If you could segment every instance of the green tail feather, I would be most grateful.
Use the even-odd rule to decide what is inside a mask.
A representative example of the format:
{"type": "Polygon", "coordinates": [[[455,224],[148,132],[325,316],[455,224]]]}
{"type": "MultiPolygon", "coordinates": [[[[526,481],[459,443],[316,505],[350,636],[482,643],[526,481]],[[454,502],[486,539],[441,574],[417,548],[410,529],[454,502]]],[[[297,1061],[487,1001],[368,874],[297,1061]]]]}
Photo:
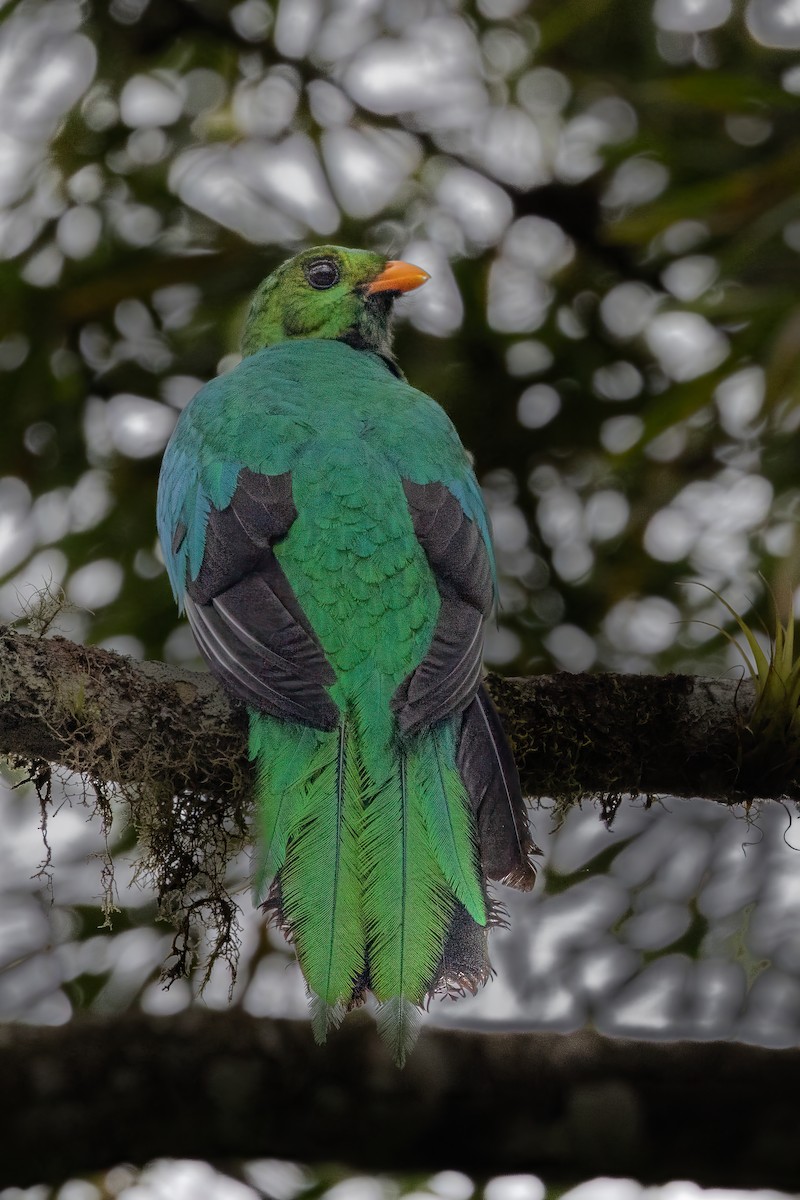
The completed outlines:
{"type": "Polygon", "coordinates": [[[302,802],[304,785],[309,781],[311,768],[321,735],[315,730],[297,725],[286,725],[251,713],[250,730],[250,757],[256,761],[256,794],[258,798],[259,836],[258,862],[254,875],[254,890],[257,904],[265,901],[268,885],[280,869],[284,860],[288,835],[302,802]]]}
{"type": "Polygon", "coordinates": [[[361,782],[356,763],[355,745],[345,720],[336,731],[325,735],[313,762],[313,775],[305,787],[299,823],[294,827],[280,876],[282,904],[286,920],[290,923],[299,961],[309,988],[329,1005],[350,1001],[355,979],[364,969],[366,947],[361,914],[361,871],[359,859],[359,836],[361,821],[361,782]]]}
{"type": "Polygon", "coordinates": [[[391,765],[391,773],[366,809],[361,858],[365,867],[364,910],[370,953],[370,985],[379,1002],[402,996],[419,1005],[434,983],[454,900],[432,851],[423,816],[421,796],[409,788],[406,755],[401,749],[391,765]]]}
{"type": "Polygon", "coordinates": [[[397,1066],[403,1067],[418,1037],[421,1021],[419,1008],[404,997],[400,996],[391,999],[380,1005],[376,1019],[379,1035],[388,1047],[397,1066]]]}
{"type": "Polygon", "coordinates": [[[309,997],[309,1009],[313,1036],[318,1045],[324,1044],[330,1031],[338,1028],[347,1012],[347,1008],[341,1003],[333,1005],[329,1004],[313,993],[309,997]]]}
{"type": "Polygon", "coordinates": [[[450,889],[478,924],[485,925],[487,918],[486,904],[474,833],[474,823],[468,795],[455,764],[455,733],[450,723],[437,729],[418,735],[409,754],[409,784],[422,802],[422,812],[434,855],[450,889]]]}
{"type": "Polygon", "coordinates": [[[392,714],[384,702],[384,683],[372,677],[357,691],[339,728],[329,734],[251,714],[251,748],[257,759],[263,847],[258,881],[261,892],[273,876],[272,904],[293,942],[309,989],[314,1036],[321,1042],[370,988],[380,1003],[378,1022],[397,1062],[402,1064],[417,1035],[419,1016],[416,1009],[441,982],[444,945],[458,901],[478,925],[486,925],[487,911],[470,802],[455,763],[455,731],[449,724],[416,736],[406,746],[397,742],[392,714]]]}
{"type": "Polygon", "coordinates": [[[263,847],[257,887],[261,894],[275,876],[279,885],[278,921],[291,935],[308,988],[329,1006],[350,1002],[355,978],[364,971],[365,945],[361,916],[358,839],[362,813],[361,784],[354,740],[345,721],[333,732],[325,733],[251,714],[251,746],[256,752],[263,847]]]}

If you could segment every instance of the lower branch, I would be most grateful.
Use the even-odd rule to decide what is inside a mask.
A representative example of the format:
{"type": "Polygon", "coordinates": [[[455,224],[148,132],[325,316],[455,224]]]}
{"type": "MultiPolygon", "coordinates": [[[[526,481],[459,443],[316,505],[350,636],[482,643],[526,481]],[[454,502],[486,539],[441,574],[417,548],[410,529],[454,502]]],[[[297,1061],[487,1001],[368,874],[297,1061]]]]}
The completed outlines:
{"type": "Polygon", "coordinates": [[[568,1183],[598,1175],[626,1175],[648,1184],[687,1178],[709,1186],[799,1188],[796,1129],[800,1126],[800,1051],[774,1051],[732,1043],[649,1043],[605,1038],[595,1034],[485,1034],[427,1031],[403,1072],[392,1066],[369,1021],[352,1017],[323,1049],[313,1045],[308,1023],[256,1020],[237,1010],[222,1014],[194,1010],[164,1019],[134,1013],[114,1018],[85,1018],[57,1028],[0,1028],[0,1187],[57,1181],[124,1162],[140,1164],[161,1155],[215,1160],[275,1157],[312,1162],[341,1162],[354,1169],[408,1172],[460,1169],[475,1176],[531,1171],[552,1183],[568,1183]]]}

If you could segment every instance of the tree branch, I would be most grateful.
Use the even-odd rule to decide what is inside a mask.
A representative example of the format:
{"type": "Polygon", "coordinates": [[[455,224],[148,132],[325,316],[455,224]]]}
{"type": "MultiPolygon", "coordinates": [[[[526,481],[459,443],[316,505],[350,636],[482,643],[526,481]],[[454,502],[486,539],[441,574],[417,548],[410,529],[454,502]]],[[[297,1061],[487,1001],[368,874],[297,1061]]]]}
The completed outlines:
{"type": "Polygon", "coordinates": [[[242,788],[241,762],[247,758],[245,710],[232,704],[208,673],[177,670],[159,662],[139,662],[96,647],[84,646],[59,637],[39,638],[0,627],[0,753],[25,759],[51,761],[104,782],[137,782],[152,780],[155,762],[160,779],[175,792],[192,791],[221,797],[242,788]]]}
{"type": "Polygon", "coordinates": [[[550,1182],[570,1182],[600,1174],[633,1176],[648,1184],[682,1177],[710,1186],[797,1188],[800,1182],[795,1136],[800,1120],[800,1051],[772,1051],[734,1043],[652,1043],[604,1038],[596,1034],[487,1034],[426,1031],[403,1073],[392,1066],[369,1021],[353,1016],[323,1049],[313,1045],[308,1023],[256,1020],[235,1009],[224,1014],[196,1010],[161,1019],[134,1012],[114,1018],[82,1018],[58,1028],[0,1028],[0,1184],[20,1186],[63,1179],[125,1161],[140,1164],[160,1155],[216,1160],[268,1156],[315,1162],[338,1161],[357,1169],[405,1172],[454,1168],[478,1175],[532,1170],[550,1182]]]}
{"type": "MultiPolygon", "coordinates": [[[[700,795],[729,804],[760,797],[800,799],[797,765],[782,746],[764,746],[746,726],[754,695],[750,683],[683,676],[582,675],[562,674],[515,679],[489,675],[489,686],[513,742],[525,792],[533,797],[550,796],[566,804],[586,796],[602,796],[609,813],[622,794],[700,795]]],[[[180,670],[155,662],[139,663],[99,648],[78,645],[61,638],[39,638],[0,628],[0,752],[27,760],[45,759],[104,781],[147,782],[157,769],[159,783],[181,793],[196,792],[224,800],[239,795],[246,783],[246,717],[241,707],[231,702],[207,673],[180,670]]]]}

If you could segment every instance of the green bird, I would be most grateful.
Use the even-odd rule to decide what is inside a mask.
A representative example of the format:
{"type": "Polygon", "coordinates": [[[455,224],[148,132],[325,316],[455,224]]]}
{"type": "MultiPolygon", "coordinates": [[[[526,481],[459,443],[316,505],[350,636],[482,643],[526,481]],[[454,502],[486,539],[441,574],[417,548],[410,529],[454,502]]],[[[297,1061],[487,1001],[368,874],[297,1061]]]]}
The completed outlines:
{"type": "Polygon", "coordinates": [[[279,267],[257,290],[245,325],[242,363],[201,389],[182,413],[164,456],[159,485],[158,526],[171,585],[212,673],[249,710],[250,754],[255,763],[258,836],[255,870],[256,897],[293,943],[309,992],[314,1032],[319,1041],[372,991],[380,1030],[401,1065],[416,1037],[420,1008],[432,994],[474,992],[488,978],[487,931],[502,913],[489,894],[488,879],[527,889],[534,885],[533,846],[516,769],[497,714],[481,680],[484,627],[495,606],[497,585],[487,512],[467,454],[442,407],[407,383],[391,352],[393,300],[429,278],[420,268],[366,251],[324,246],[302,252],[279,267]]]}

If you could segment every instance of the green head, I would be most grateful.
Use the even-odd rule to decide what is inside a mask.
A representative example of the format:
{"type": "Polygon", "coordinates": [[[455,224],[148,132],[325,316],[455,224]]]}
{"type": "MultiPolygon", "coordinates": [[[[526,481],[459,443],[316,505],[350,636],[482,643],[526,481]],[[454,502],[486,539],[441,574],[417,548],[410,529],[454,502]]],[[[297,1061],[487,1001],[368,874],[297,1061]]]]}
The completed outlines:
{"type": "Polygon", "coordinates": [[[422,269],[403,262],[389,260],[377,253],[334,246],[323,246],[307,250],[286,261],[264,280],[255,293],[243,335],[242,352],[247,356],[276,343],[298,338],[320,338],[343,341],[355,348],[369,350],[391,359],[391,320],[393,303],[398,294],[419,286],[430,277],[422,269]]]}

